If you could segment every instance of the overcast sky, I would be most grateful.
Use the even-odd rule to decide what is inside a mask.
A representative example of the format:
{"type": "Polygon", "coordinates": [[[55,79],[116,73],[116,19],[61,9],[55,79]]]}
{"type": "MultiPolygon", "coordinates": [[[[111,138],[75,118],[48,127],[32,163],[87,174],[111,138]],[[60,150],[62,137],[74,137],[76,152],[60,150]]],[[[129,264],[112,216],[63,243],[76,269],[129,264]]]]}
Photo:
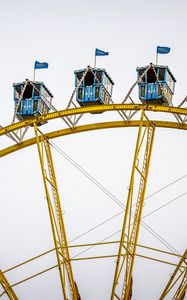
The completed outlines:
{"type": "MultiPolygon", "coordinates": [[[[187,63],[186,22],[187,4],[185,0],[145,1],[131,0],[97,0],[93,1],[85,0],[32,0],[7,0],[0,3],[0,35],[1,39],[0,56],[0,88],[1,96],[0,125],[4,126],[11,123],[14,109],[12,83],[33,78],[34,60],[49,62],[49,70],[37,70],[35,80],[44,81],[54,95],[53,105],[60,110],[66,108],[74,87],[74,70],[84,68],[89,65],[93,66],[95,47],[109,52],[109,56],[97,58],[97,66],[106,68],[114,81],[113,101],[120,103],[136,79],[136,67],[146,66],[151,62],[155,63],[157,45],[172,47],[169,54],[159,56],[159,64],[168,65],[177,80],[173,104],[177,106],[186,97],[186,75],[187,63]]],[[[36,146],[34,146],[2,158],[0,164],[2,171],[0,175],[1,189],[1,227],[0,268],[4,270],[36,255],[53,248],[53,243],[36,146]]],[[[175,201],[143,220],[162,238],[182,254],[186,247],[186,195],[187,177],[186,158],[187,140],[185,131],[157,129],[155,139],[146,196],[150,195],[156,191],[182,177],[179,181],[146,200],[144,215],[178,197],[175,201]]],[[[125,204],[127,195],[137,130],[133,128],[83,133],[65,137],[52,141],[57,145],[103,185],[120,201],[125,204]]],[[[121,208],[73,166],[60,154],[53,150],[68,239],[70,241],[108,219],[121,212],[121,208]]],[[[81,261],[73,263],[74,274],[83,300],[110,300],[111,287],[115,265],[115,258],[105,260],[81,261]]],[[[134,287],[133,300],[157,300],[173,271],[173,267],[137,258],[134,273],[134,287]]],[[[19,300],[62,299],[57,268],[14,288],[19,300]]],[[[113,234],[109,240],[117,240],[122,223],[123,214],[71,243],[85,243],[101,241],[113,234]]],[[[12,284],[39,271],[56,264],[54,255],[50,255],[18,270],[7,273],[7,277],[12,284]]],[[[169,250],[148,231],[142,228],[139,241],[143,244],[169,250]]],[[[88,250],[83,256],[117,253],[117,247],[108,247],[88,250]]],[[[78,254],[82,249],[77,249],[71,255],[78,254]]],[[[91,122],[96,116],[87,116],[91,122]]],[[[103,114],[99,119],[105,118],[103,114]]],[[[45,131],[45,126],[40,128],[45,131]]],[[[140,103],[137,96],[136,101],[140,103]]]]}

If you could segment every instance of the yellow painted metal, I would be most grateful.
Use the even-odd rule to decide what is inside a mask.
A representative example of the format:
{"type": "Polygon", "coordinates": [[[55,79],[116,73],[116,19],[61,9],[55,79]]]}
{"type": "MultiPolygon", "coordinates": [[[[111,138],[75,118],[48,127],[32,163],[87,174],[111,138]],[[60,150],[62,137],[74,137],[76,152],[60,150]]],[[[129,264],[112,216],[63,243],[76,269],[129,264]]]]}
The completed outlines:
{"type": "Polygon", "coordinates": [[[128,195],[121,236],[121,239],[118,252],[118,256],[116,265],[111,296],[111,300],[118,298],[122,300],[126,300],[131,299],[132,291],[132,275],[136,250],[141,218],[144,200],[146,186],[151,155],[155,129],[151,122],[144,128],[142,124],[146,112],[142,111],[137,140],[132,169],[128,195]],[[118,287],[118,281],[123,281],[119,288],[118,287]],[[135,203],[132,202],[136,196],[135,203]],[[132,208],[135,205],[134,213],[132,208]],[[139,181],[139,185],[137,185],[137,180],[139,181]],[[122,254],[125,249],[125,255],[122,254]]]}
{"type": "MultiPolygon", "coordinates": [[[[69,128],[59,130],[43,134],[43,136],[47,138],[48,139],[52,139],[67,135],[79,133],[89,131],[105,129],[113,128],[138,127],[140,123],[139,119],[138,121],[115,121],[100,123],[83,125],[74,127],[73,130],[69,128]]],[[[16,144],[8,147],[4,149],[0,150],[0,157],[2,157],[30,146],[35,145],[36,141],[35,137],[24,141],[20,144],[16,144]]],[[[152,120],[152,124],[156,127],[160,128],[164,128],[182,130],[187,130],[187,124],[183,124],[175,122],[162,121],[158,121],[152,120]]],[[[144,120],[142,123],[142,126],[146,127],[149,123],[150,122],[144,120]]]]}
{"type": "MultiPolygon", "coordinates": [[[[55,248],[53,248],[40,254],[29,259],[18,264],[3,271],[4,274],[19,267],[31,262],[54,251],[55,251],[55,248]]],[[[104,242],[92,243],[82,244],[70,245],[68,246],[69,250],[71,248],[88,247],[93,246],[91,247],[99,246],[115,244],[119,244],[121,242],[119,241],[107,241],[109,242],[104,242]]],[[[150,250],[153,251],[163,254],[166,254],[171,256],[180,258],[182,257],[181,255],[170,252],[155,248],[139,244],[137,244],[137,247],[150,250]]],[[[136,253],[136,256],[153,260],[164,263],[172,265],[177,266],[177,265],[171,262],[162,260],[155,259],[155,258],[141,255],[136,253]]],[[[92,258],[71,258],[71,261],[82,260],[90,259],[92,258]]],[[[104,256],[105,258],[116,257],[116,255],[110,255],[108,256],[104,256]]],[[[102,257],[100,256],[99,258],[103,258],[103,255],[102,257]]],[[[94,256],[93,259],[95,258],[94,256]]]]}
{"type": "MultiPolygon", "coordinates": [[[[18,297],[16,295],[9,282],[1,270],[0,271],[0,283],[3,289],[4,289],[4,293],[6,293],[6,294],[10,300],[18,300],[18,297]]],[[[3,295],[2,293],[1,295],[3,295]]]]}
{"type": "Polygon", "coordinates": [[[23,279],[18,282],[15,283],[10,286],[13,287],[21,284],[36,277],[45,273],[54,269],[58,267],[58,264],[56,265],[41,271],[33,275],[23,279]]]}
{"type": "Polygon", "coordinates": [[[166,113],[183,115],[187,115],[187,109],[183,108],[175,107],[151,105],[135,104],[112,104],[108,105],[103,105],[84,107],[72,109],[63,110],[51,113],[34,118],[29,119],[0,128],[0,135],[3,135],[17,130],[24,127],[30,126],[34,126],[34,124],[41,123],[55,119],[70,116],[89,113],[105,112],[110,111],[142,111],[142,110],[146,111],[159,112],[166,113]]]}
{"type": "Polygon", "coordinates": [[[187,288],[187,248],[174,271],[161,296],[159,299],[160,300],[166,299],[165,298],[172,289],[179,281],[180,279],[180,284],[175,293],[172,299],[173,300],[180,300],[184,299],[187,288]],[[183,266],[185,266],[185,268],[180,268],[183,266]]]}
{"type": "MultiPolygon", "coordinates": [[[[58,267],[58,265],[55,265],[51,267],[43,270],[33,275],[23,279],[15,283],[10,286],[11,288],[15,286],[19,285],[25,282],[43,274],[52,270],[58,267]]],[[[71,261],[80,261],[100,259],[116,258],[117,257],[116,253],[115,255],[108,255],[96,256],[86,257],[76,258],[72,258],[71,261]]],[[[157,262],[166,264],[174,266],[178,266],[177,265],[171,262],[158,259],[156,259],[152,257],[144,256],[136,253],[135,255],[138,257],[151,260],[157,262]]],[[[183,266],[181,266],[181,268],[186,268],[183,266]]],[[[14,266],[13,268],[10,269],[14,269],[14,266]]],[[[2,293],[0,296],[1,297],[2,293]]],[[[78,246],[80,246],[79,244],[78,246]]],[[[5,274],[5,271],[4,272],[5,274]]]]}
{"type": "MultiPolygon", "coordinates": [[[[135,252],[135,256],[141,258],[148,260],[154,261],[156,262],[165,264],[173,266],[177,266],[176,264],[169,261],[158,259],[157,259],[153,257],[143,255],[136,253],[135,252]]],[[[71,261],[81,261],[88,260],[99,259],[114,258],[118,256],[115,253],[114,255],[110,255],[96,256],[86,257],[76,258],[72,258],[71,261]]],[[[182,266],[181,268],[186,268],[182,266]]],[[[125,256],[124,254],[123,256],[125,256]]]]}
{"type": "Polygon", "coordinates": [[[38,130],[36,124],[34,124],[36,139],[41,168],[48,207],[53,236],[55,247],[60,277],[64,300],[69,300],[68,289],[70,289],[71,297],[72,300],[76,300],[80,298],[78,294],[76,285],[74,280],[68,247],[62,211],[55,173],[55,171],[52,156],[49,143],[47,139],[41,135],[39,141],[38,130]]]}
{"type": "MultiPolygon", "coordinates": [[[[50,148],[48,141],[50,139],[69,134],[73,134],[85,131],[95,130],[108,128],[127,127],[139,127],[139,131],[138,135],[130,186],[121,239],[120,243],[111,299],[116,298],[122,300],[130,299],[132,287],[132,276],[134,261],[134,257],[137,255],[136,250],[139,228],[147,179],[152,146],[154,135],[154,127],[160,127],[187,130],[187,124],[174,122],[143,119],[145,116],[145,111],[159,112],[183,115],[187,115],[187,109],[172,107],[166,107],[150,105],[124,104],[112,104],[110,105],[63,110],[10,125],[0,129],[0,136],[27,126],[35,126],[36,138],[32,138],[21,143],[13,145],[4,149],[0,150],[0,158],[15,151],[19,150],[37,143],[44,184],[49,211],[55,246],[64,299],[67,300],[67,295],[66,291],[67,285],[67,281],[70,287],[72,299],[79,299],[78,292],[73,277],[66,237],[64,225],[62,217],[62,211],[60,206],[55,208],[54,203],[60,202],[53,164],[50,148]],[[44,134],[39,133],[35,124],[42,122],[64,117],[95,112],[120,111],[128,111],[141,111],[142,115],[141,120],[119,121],[111,121],[103,123],[89,124],[55,131],[44,134]],[[138,174],[140,182],[134,217],[132,210],[132,201],[135,188],[135,173],[138,174]],[[121,296],[116,295],[116,287],[120,278],[124,279],[122,286],[121,296]],[[146,140],[145,150],[143,158],[139,155],[146,140]],[[45,164],[47,161],[48,176],[46,176],[45,164]],[[52,198],[48,187],[52,188],[52,198]],[[139,164],[142,158],[142,168],[139,164]],[[134,218],[133,225],[130,227],[133,218],[134,218]],[[124,254],[122,249],[126,249],[124,254]],[[65,280],[66,276],[69,280],[65,280]]],[[[182,286],[183,292],[185,285],[182,286]]],[[[181,300],[183,298],[175,298],[181,300]]],[[[180,295],[183,297],[184,293],[180,295]]]]}

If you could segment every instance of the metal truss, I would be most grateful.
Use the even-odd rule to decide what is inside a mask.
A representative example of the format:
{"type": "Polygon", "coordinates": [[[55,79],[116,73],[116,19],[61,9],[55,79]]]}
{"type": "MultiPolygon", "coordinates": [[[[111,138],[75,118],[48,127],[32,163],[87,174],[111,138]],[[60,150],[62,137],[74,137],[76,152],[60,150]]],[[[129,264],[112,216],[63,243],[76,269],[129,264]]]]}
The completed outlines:
{"type": "Polygon", "coordinates": [[[187,249],[186,249],[176,268],[171,276],[171,277],[162,294],[159,300],[163,300],[173,288],[174,287],[179,283],[179,285],[173,297],[172,296],[172,300],[182,300],[184,299],[187,287],[187,249]]]}
{"type": "Polygon", "coordinates": [[[143,128],[142,123],[145,116],[144,110],[142,112],[136,146],[134,157],[129,188],[128,198],[127,199],[125,212],[118,254],[111,296],[111,300],[115,299],[124,300],[130,300],[132,295],[132,287],[133,281],[132,276],[135,257],[141,218],[147,181],[152,148],[154,137],[155,128],[150,121],[149,125],[143,128]],[[135,209],[133,210],[134,205],[135,209]]]}
{"type": "Polygon", "coordinates": [[[77,300],[81,298],[78,292],[77,286],[74,280],[68,247],[62,211],[58,189],[55,172],[49,141],[41,134],[39,139],[38,132],[39,131],[35,123],[34,127],[39,157],[45,191],[51,225],[55,247],[56,254],[59,271],[60,278],[64,300],[69,300],[69,296],[73,300],[77,300]],[[70,295],[67,294],[70,289],[70,295]]]}
{"type": "MultiPolygon", "coordinates": [[[[169,115],[173,114],[175,117],[175,114],[182,116],[187,117],[187,108],[167,106],[146,105],[140,104],[109,104],[107,105],[100,105],[94,106],[69,109],[62,110],[49,113],[48,114],[24,120],[20,122],[9,125],[4,127],[0,126],[0,135],[7,135],[8,133],[12,133],[17,131],[28,126],[33,126],[33,124],[41,123],[45,123],[48,121],[60,118],[64,118],[76,116],[83,115],[88,113],[95,114],[103,112],[110,112],[115,111],[118,113],[122,111],[129,111],[129,116],[127,117],[127,121],[132,120],[136,112],[144,110],[148,112],[157,112],[164,113],[169,115]]],[[[70,123],[67,128],[71,127],[72,131],[78,124],[77,120],[76,123],[71,126],[70,127],[70,123]]],[[[178,122],[181,127],[187,123],[178,122]]]]}
{"type": "MultiPolygon", "coordinates": [[[[10,125],[4,127],[0,125],[0,135],[4,134],[9,138],[19,144],[23,142],[25,136],[30,126],[33,126],[34,123],[39,124],[44,124],[48,121],[55,119],[60,118],[64,121],[64,125],[68,128],[73,129],[77,126],[81,118],[87,113],[95,114],[110,111],[116,111],[120,117],[124,122],[133,120],[133,119],[137,112],[143,109],[149,111],[155,112],[159,112],[173,114],[178,123],[182,126],[187,124],[187,109],[182,105],[178,107],[170,106],[149,105],[139,104],[135,104],[131,98],[131,104],[115,104],[111,98],[110,100],[111,104],[101,105],[86,107],[77,108],[76,106],[73,108],[68,107],[68,109],[58,111],[55,107],[50,104],[53,112],[40,116],[27,119],[17,123],[13,123],[10,125]]],[[[71,99],[70,105],[73,103],[71,99]]],[[[187,99],[183,104],[186,104],[187,99]]]]}
{"type": "Polygon", "coordinates": [[[10,300],[19,300],[11,286],[9,282],[1,270],[0,271],[0,283],[3,289],[4,289],[4,293],[6,293],[6,294],[10,300]]]}
{"type": "MultiPolygon", "coordinates": [[[[49,140],[60,136],[82,132],[109,128],[130,127],[138,127],[138,133],[131,176],[122,232],[118,250],[116,267],[112,289],[111,300],[129,300],[132,298],[133,282],[133,270],[136,256],[143,257],[136,252],[145,192],[147,181],[152,148],[154,139],[155,127],[171,128],[183,130],[187,130],[187,109],[182,107],[168,107],[151,105],[133,104],[110,104],[104,106],[82,107],[57,111],[31,119],[12,124],[6,127],[0,128],[0,136],[11,134],[22,129],[24,134],[26,128],[34,127],[34,134],[31,138],[22,140],[21,144],[16,142],[8,147],[0,150],[0,157],[4,156],[32,145],[37,144],[37,145],[46,197],[49,213],[53,236],[62,290],[64,300],[78,300],[80,297],[73,275],[71,262],[75,260],[70,258],[63,218],[61,205],[50,146],[49,140]],[[79,116],[100,112],[118,112],[116,113],[129,111],[129,118],[112,121],[98,122],[94,123],[91,121],[82,125],[78,125],[78,121],[79,116]],[[75,117],[76,118],[72,125],[65,122],[63,127],[55,131],[42,133],[36,125],[43,122],[61,118],[71,120],[75,117]],[[165,117],[164,121],[155,120],[149,117],[149,112],[162,113],[165,117]],[[132,118],[137,111],[139,116],[136,119],[132,118]],[[175,122],[171,122],[171,115],[175,116],[175,122]],[[182,121],[178,121],[176,114],[182,121]]],[[[179,273],[180,281],[169,282],[169,290],[178,282],[178,289],[173,299],[182,300],[185,294],[187,276],[183,261],[183,265],[179,263],[177,271],[179,273]]],[[[8,282],[6,287],[9,292],[15,284],[11,286],[8,282]]],[[[173,274],[172,280],[177,275],[173,274]]]]}

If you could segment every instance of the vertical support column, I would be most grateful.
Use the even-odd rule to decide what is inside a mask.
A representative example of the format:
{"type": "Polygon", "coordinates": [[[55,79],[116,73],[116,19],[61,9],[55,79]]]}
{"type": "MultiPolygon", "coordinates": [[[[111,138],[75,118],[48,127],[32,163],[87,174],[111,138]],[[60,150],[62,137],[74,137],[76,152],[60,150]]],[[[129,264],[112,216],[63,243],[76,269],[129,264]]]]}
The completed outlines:
{"type": "Polygon", "coordinates": [[[138,133],[132,169],[128,195],[126,205],[126,207],[120,241],[116,266],[113,283],[112,291],[111,296],[111,300],[115,299],[124,300],[130,300],[132,296],[132,289],[133,281],[132,276],[136,250],[137,243],[139,232],[145,193],[148,176],[151,155],[155,129],[153,125],[148,121],[148,125],[145,127],[143,127],[143,123],[145,116],[144,111],[142,111],[138,133]]]}
{"type": "Polygon", "coordinates": [[[182,300],[184,299],[187,287],[187,249],[186,249],[178,264],[171,277],[162,294],[159,300],[163,300],[171,290],[179,281],[180,279],[180,284],[172,299],[173,300],[182,300]],[[180,267],[184,266],[183,267],[183,268],[180,267]],[[177,277],[178,275],[178,279],[177,277]]]}
{"type": "Polygon", "coordinates": [[[10,284],[1,270],[0,271],[0,283],[4,290],[4,291],[7,295],[10,300],[19,300],[15,293],[10,284]]]}
{"type": "Polygon", "coordinates": [[[47,139],[41,134],[39,138],[38,134],[38,129],[35,123],[34,127],[40,162],[43,179],[47,202],[51,225],[56,252],[56,255],[58,264],[59,272],[64,300],[68,300],[68,287],[70,290],[70,296],[72,300],[76,300],[80,299],[76,284],[74,281],[67,241],[62,211],[58,189],[53,162],[52,156],[49,143],[47,139]]]}

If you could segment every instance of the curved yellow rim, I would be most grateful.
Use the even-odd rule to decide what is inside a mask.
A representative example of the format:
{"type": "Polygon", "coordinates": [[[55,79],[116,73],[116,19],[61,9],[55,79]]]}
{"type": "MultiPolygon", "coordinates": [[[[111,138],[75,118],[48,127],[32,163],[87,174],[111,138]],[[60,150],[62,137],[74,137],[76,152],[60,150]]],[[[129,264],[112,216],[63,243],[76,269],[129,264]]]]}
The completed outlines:
{"type": "MultiPolygon", "coordinates": [[[[73,128],[68,128],[50,132],[44,134],[46,138],[51,139],[67,135],[74,134],[82,132],[111,128],[130,127],[138,127],[140,123],[140,121],[110,121],[112,122],[93,123],[80,126],[77,126],[72,129],[73,128]]],[[[20,144],[16,144],[8,147],[2,150],[0,150],[0,157],[2,157],[14,152],[33,145],[37,142],[35,137],[31,138],[24,141],[20,144]]],[[[157,121],[151,120],[152,125],[156,126],[154,127],[167,128],[174,129],[187,130],[187,124],[183,124],[175,122],[159,121],[157,121]]],[[[143,121],[143,126],[148,126],[149,122],[147,121],[143,121]]]]}
{"type": "Polygon", "coordinates": [[[104,105],[94,106],[84,107],[72,109],[63,110],[55,112],[50,113],[45,115],[34,118],[29,119],[10,125],[7,126],[0,129],[0,135],[3,135],[19,129],[23,128],[27,126],[31,126],[35,123],[44,123],[53,119],[62,118],[64,117],[76,115],[90,113],[94,113],[112,111],[138,111],[142,110],[156,112],[162,112],[183,115],[187,115],[187,109],[175,107],[163,106],[152,105],[132,104],[112,104],[108,105],[104,105]]]}

